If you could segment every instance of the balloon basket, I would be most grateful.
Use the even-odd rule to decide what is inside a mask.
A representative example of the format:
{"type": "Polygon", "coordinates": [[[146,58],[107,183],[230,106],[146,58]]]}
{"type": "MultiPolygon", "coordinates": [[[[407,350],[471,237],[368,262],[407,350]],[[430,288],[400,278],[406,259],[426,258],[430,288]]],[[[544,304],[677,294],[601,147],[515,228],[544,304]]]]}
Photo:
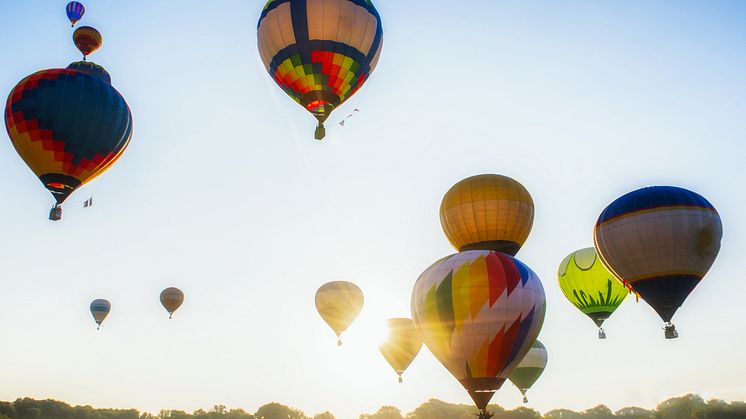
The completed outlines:
{"type": "Polygon", "coordinates": [[[678,333],[674,325],[670,323],[666,323],[664,330],[664,334],[666,339],[675,339],[679,337],[678,333]]]}
{"type": "Polygon", "coordinates": [[[317,140],[321,140],[325,137],[326,133],[324,125],[320,123],[318,127],[317,127],[315,131],[314,138],[317,140]]]}
{"type": "Polygon", "coordinates": [[[601,328],[599,328],[598,334],[598,338],[601,340],[603,340],[607,338],[605,331],[601,328]]]}
{"type": "Polygon", "coordinates": [[[403,379],[400,375],[398,378],[398,383],[401,383],[399,384],[403,383],[403,379]]]}
{"type": "Polygon", "coordinates": [[[485,410],[480,410],[480,412],[478,416],[479,419],[491,419],[493,416],[494,415],[490,413],[485,410]]]}
{"type": "Polygon", "coordinates": [[[526,404],[528,403],[528,398],[524,395],[523,399],[523,403],[526,404]]]}
{"type": "Polygon", "coordinates": [[[60,221],[62,217],[62,209],[60,205],[56,205],[50,210],[49,215],[49,220],[54,221],[60,221]]]}

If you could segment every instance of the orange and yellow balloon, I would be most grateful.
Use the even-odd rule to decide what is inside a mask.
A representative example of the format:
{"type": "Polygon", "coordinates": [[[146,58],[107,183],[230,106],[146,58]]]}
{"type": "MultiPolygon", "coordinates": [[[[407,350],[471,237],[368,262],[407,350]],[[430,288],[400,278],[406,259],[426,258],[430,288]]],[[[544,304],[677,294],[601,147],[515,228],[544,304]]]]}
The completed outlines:
{"type": "Polygon", "coordinates": [[[342,346],[341,336],[358,316],[362,309],[364,304],[364,296],[360,288],[356,285],[350,282],[344,281],[336,281],[324,284],[317,291],[315,298],[315,304],[318,311],[322,318],[332,329],[338,338],[338,345],[342,346]]]}
{"type": "Polygon", "coordinates": [[[394,318],[387,320],[388,334],[386,341],[379,346],[379,350],[383,356],[395,371],[398,376],[399,383],[403,382],[402,375],[413,361],[419,352],[423,344],[422,338],[420,333],[416,328],[412,320],[407,318],[394,318]]]}
{"type": "Polygon", "coordinates": [[[102,37],[99,31],[92,27],[88,26],[82,26],[75,30],[73,36],[74,43],[78,49],[83,55],[85,61],[87,56],[97,50],[102,44],[102,37]]]}
{"type": "Polygon", "coordinates": [[[440,209],[440,218],[443,229],[450,242],[458,251],[475,250],[494,250],[514,256],[526,241],[532,227],[534,216],[534,204],[531,196],[524,186],[512,178],[494,174],[484,174],[467,178],[454,185],[444,196],[440,209]]]}

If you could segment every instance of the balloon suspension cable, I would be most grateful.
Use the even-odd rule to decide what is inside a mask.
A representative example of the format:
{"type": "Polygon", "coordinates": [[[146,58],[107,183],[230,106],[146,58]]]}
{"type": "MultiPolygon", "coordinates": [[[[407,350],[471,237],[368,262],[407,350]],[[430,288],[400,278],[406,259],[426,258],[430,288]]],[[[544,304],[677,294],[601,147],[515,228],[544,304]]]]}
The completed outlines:
{"type": "Polygon", "coordinates": [[[606,333],[602,327],[599,327],[598,334],[598,338],[602,340],[607,338],[606,333]]]}
{"type": "Polygon", "coordinates": [[[60,221],[62,217],[62,208],[61,206],[58,202],[51,210],[50,208],[49,216],[49,220],[54,221],[60,221]]]}
{"type": "Polygon", "coordinates": [[[675,339],[679,337],[678,333],[676,330],[675,326],[670,322],[666,322],[665,325],[664,330],[664,334],[666,339],[675,339]]]}
{"type": "Polygon", "coordinates": [[[362,93],[357,103],[352,112],[347,115],[347,116],[337,123],[338,126],[344,127],[347,121],[355,116],[355,114],[360,112],[359,108],[365,98],[367,94],[370,83],[367,83],[362,86],[362,93]]]}

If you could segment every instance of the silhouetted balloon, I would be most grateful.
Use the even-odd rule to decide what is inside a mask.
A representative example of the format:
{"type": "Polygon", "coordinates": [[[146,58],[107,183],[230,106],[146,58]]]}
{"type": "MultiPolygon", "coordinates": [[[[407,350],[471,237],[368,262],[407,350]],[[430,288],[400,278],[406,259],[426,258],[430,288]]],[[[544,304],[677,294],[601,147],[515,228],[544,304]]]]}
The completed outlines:
{"type": "Polygon", "coordinates": [[[558,279],[561,290],[568,300],[582,312],[593,320],[599,329],[599,339],[606,339],[606,334],[602,327],[603,323],[621,304],[629,294],[629,290],[623,285],[622,281],[615,277],[603,264],[597,256],[596,249],[591,247],[574,252],[567,256],[561,263],[558,270],[558,279]]]}
{"type": "Polygon", "coordinates": [[[53,69],[40,71],[22,80],[10,93],[5,107],[5,122],[10,139],[19,155],[54,197],[57,203],[50,213],[50,219],[57,220],[61,218],[61,205],[73,191],[105,171],[122,155],[130,140],[132,132],[132,115],[123,97],[108,82],[108,73],[99,66],[85,66],[73,62],[72,69],[53,69]]]}
{"type": "Polygon", "coordinates": [[[85,61],[87,56],[98,49],[102,44],[102,36],[97,29],[87,26],[82,26],[75,30],[73,35],[73,39],[76,46],[83,55],[85,61]]]}
{"type": "Polygon", "coordinates": [[[472,176],[459,182],[445,194],[440,207],[440,218],[443,229],[450,242],[458,251],[473,250],[494,250],[514,256],[525,242],[532,227],[534,215],[534,204],[529,192],[518,182],[506,176],[491,174],[472,176]]]}
{"type": "MultiPolygon", "coordinates": [[[[318,289],[315,298],[315,304],[318,311],[322,318],[332,329],[338,337],[345,331],[358,316],[364,304],[364,295],[358,286],[350,282],[342,281],[337,281],[325,284],[318,289]]],[[[341,339],[338,339],[338,345],[342,345],[341,339]]]]}
{"type": "Polygon", "coordinates": [[[102,323],[108,315],[111,309],[111,305],[109,301],[104,299],[95,299],[90,305],[90,310],[93,317],[97,325],[97,329],[99,329],[102,323]]]}
{"type": "Polygon", "coordinates": [[[540,341],[536,340],[518,365],[509,376],[509,380],[518,388],[524,397],[523,402],[528,404],[528,399],[526,395],[527,390],[530,389],[542,374],[547,364],[548,358],[547,352],[545,347],[540,341]]]}
{"type": "Polygon", "coordinates": [[[412,293],[411,307],[413,320],[422,333],[426,345],[437,359],[462,383],[485,418],[487,404],[527,352],[540,331],[545,313],[545,295],[541,282],[534,272],[521,262],[509,255],[496,251],[467,251],[446,257],[436,262],[424,271],[417,280],[412,293]]]}
{"type": "Polygon", "coordinates": [[[257,30],[258,46],[261,59],[272,78],[289,96],[317,118],[319,124],[314,138],[321,140],[325,134],[323,124],[331,112],[352,96],[366,81],[374,69],[381,53],[383,34],[381,19],[371,0],[337,0],[333,1],[319,0],[270,0],[265,6],[260,17],[257,30]]]}
{"type": "Polygon", "coordinates": [[[160,295],[160,299],[161,303],[166,310],[169,314],[169,319],[172,318],[173,313],[181,306],[184,300],[184,296],[183,292],[179,289],[174,287],[170,287],[163,290],[160,295]]]}
{"type": "Polygon", "coordinates": [[[82,18],[85,13],[85,7],[80,3],[76,1],[72,1],[67,4],[66,8],[66,12],[67,16],[71,23],[71,26],[73,26],[82,18]]]}
{"type": "Polygon", "coordinates": [[[668,186],[654,186],[633,191],[617,199],[602,212],[596,224],[594,237],[596,249],[606,267],[628,285],[653,307],[666,324],[666,339],[678,337],[671,320],[677,310],[702,279],[714,262],[719,251],[722,234],[722,225],[718,212],[704,197],[686,189],[668,186]]]}
{"type": "Polygon", "coordinates": [[[402,383],[402,375],[418,354],[423,344],[421,335],[411,319],[403,318],[396,318],[387,320],[388,334],[386,341],[379,346],[380,352],[399,376],[399,382],[402,383]]]}

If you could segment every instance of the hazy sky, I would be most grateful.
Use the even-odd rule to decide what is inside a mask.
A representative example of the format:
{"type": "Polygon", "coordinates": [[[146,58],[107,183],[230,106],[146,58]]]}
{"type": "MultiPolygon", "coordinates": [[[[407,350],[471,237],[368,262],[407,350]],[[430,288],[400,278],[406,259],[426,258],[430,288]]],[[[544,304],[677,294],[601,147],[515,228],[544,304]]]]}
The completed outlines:
{"type": "MultiPolygon", "coordinates": [[[[275,400],[313,414],[327,409],[344,419],[391,404],[409,411],[432,396],[451,402],[471,403],[459,383],[424,349],[399,383],[377,350],[378,326],[388,317],[409,316],[410,291],[421,270],[453,251],[439,228],[438,207],[444,192],[455,182],[473,174],[490,172],[514,176],[533,194],[537,213],[531,237],[519,255],[544,281],[548,307],[542,334],[551,359],[544,375],[530,392],[531,406],[543,411],[558,407],[585,409],[603,401],[614,409],[633,404],[649,407],[667,398],[689,392],[745,400],[744,251],[746,239],[746,4],[739,1],[470,1],[376,0],[384,25],[384,52],[369,85],[332,116],[326,140],[313,141],[314,119],[282,93],[265,72],[256,49],[256,26],[263,0],[88,1],[84,23],[101,29],[105,45],[90,58],[107,68],[134,113],[134,137],[125,155],[111,170],[68,199],[62,223],[47,221],[51,197],[16,154],[7,138],[0,147],[0,165],[6,180],[0,212],[0,336],[0,400],[29,396],[106,407],[197,409],[219,403],[251,410],[275,400]],[[674,319],[682,337],[666,342],[656,313],[643,302],[627,301],[606,324],[609,340],[598,341],[594,324],[565,300],[556,282],[556,267],[569,252],[592,245],[592,227],[602,208],[629,190],[656,184],[682,185],[706,196],[720,212],[724,225],[723,247],[713,268],[674,319]],[[366,294],[365,310],[346,336],[343,348],[314,310],[314,292],[324,282],[341,279],[355,281],[366,294]],[[186,302],[171,322],[157,300],[161,288],[174,285],[186,291],[186,302]],[[114,309],[98,333],[87,308],[93,298],[109,298],[114,309]],[[361,111],[342,128],[332,125],[356,107],[361,111]],[[81,208],[88,196],[94,196],[94,208],[81,208]]],[[[4,98],[21,78],[39,69],[64,66],[79,58],[64,11],[65,1],[2,1],[0,89],[4,98]]],[[[520,393],[507,383],[493,401],[510,408],[521,404],[520,393]]]]}

